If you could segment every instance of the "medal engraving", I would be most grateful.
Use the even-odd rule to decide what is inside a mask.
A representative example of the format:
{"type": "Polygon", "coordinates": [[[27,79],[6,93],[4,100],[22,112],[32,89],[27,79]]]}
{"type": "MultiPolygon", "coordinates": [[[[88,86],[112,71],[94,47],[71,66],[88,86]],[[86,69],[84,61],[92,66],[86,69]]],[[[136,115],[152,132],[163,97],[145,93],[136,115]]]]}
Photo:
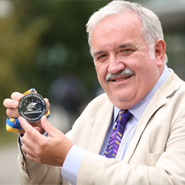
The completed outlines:
{"type": "Polygon", "coordinates": [[[21,99],[19,103],[18,109],[19,115],[23,117],[29,122],[35,122],[41,119],[44,114],[45,116],[46,110],[46,104],[42,96],[38,94],[34,93],[29,93],[25,95],[21,98],[21,99]]]}

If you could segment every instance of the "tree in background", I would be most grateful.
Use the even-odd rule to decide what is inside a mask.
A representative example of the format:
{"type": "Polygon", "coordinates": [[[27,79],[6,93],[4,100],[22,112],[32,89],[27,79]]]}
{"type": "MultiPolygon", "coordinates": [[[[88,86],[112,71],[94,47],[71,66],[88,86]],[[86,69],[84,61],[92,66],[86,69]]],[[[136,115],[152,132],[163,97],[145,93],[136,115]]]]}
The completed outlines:
{"type": "MultiPolygon", "coordinates": [[[[52,82],[64,75],[68,74],[72,74],[82,81],[82,82],[86,88],[85,92],[81,98],[81,102],[86,101],[94,96],[98,87],[97,81],[92,59],[89,53],[89,49],[87,41],[87,37],[85,29],[85,25],[90,15],[101,6],[105,5],[108,1],[60,1],[56,0],[34,1],[15,1],[6,0],[6,4],[4,6],[9,12],[8,16],[0,16],[0,61],[1,65],[0,70],[0,96],[1,102],[10,95],[13,91],[23,92],[32,87],[36,88],[37,91],[45,97],[48,97],[48,92],[52,82]]],[[[4,108],[0,108],[0,119],[1,123],[0,128],[5,129],[5,124],[6,117],[4,108]]],[[[0,1],[2,6],[4,1],[0,1]]]]}
{"type": "MultiPolygon", "coordinates": [[[[95,96],[100,87],[97,81],[96,75],[92,58],[89,53],[89,47],[87,41],[87,37],[85,25],[92,13],[112,0],[101,0],[103,1],[89,0],[78,1],[60,0],[21,1],[15,0],[0,0],[0,65],[0,98],[1,102],[15,91],[23,92],[32,87],[33,87],[44,97],[49,97],[51,102],[57,103],[56,97],[51,96],[52,92],[51,88],[62,78],[71,75],[79,81],[83,90],[81,91],[74,86],[78,92],[77,103],[87,102],[95,96]]],[[[174,31],[164,29],[167,46],[167,53],[169,57],[169,62],[168,66],[174,68],[178,75],[180,73],[181,78],[185,79],[184,69],[185,65],[184,61],[185,55],[185,44],[184,46],[185,37],[184,30],[174,31]]],[[[5,122],[6,118],[5,109],[2,105],[0,112],[0,136],[3,136],[2,132],[5,132],[5,122]]],[[[58,89],[66,90],[61,85],[58,89]]],[[[69,92],[70,87],[66,92],[69,92]]],[[[64,102],[59,100],[58,102],[64,102]]]]}

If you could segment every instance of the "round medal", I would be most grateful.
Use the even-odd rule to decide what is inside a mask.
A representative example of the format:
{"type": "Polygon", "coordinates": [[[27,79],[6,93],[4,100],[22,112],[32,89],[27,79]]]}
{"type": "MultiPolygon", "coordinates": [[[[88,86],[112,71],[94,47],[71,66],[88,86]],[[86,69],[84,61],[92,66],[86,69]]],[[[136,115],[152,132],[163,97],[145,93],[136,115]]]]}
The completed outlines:
{"type": "Polygon", "coordinates": [[[25,95],[24,95],[19,102],[18,111],[20,115],[21,116],[25,118],[28,122],[35,122],[41,119],[44,114],[45,116],[46,110],[46,104],[43,97],[41,95],[34,93],[29,93],[25,95]]]}

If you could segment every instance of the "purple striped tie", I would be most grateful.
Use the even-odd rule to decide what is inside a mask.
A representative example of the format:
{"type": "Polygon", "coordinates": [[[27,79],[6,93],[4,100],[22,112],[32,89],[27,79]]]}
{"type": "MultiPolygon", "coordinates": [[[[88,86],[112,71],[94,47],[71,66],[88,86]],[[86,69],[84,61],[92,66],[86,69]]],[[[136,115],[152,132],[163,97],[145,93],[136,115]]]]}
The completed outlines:
{"type": "Polygon", "coordinates": [[[110,135],[109,142],[107,146],[106,150],[104,154],[105,157],[110,158],[115,158],[117,154],[122,138],[126,125],[126,123],[131,114],[128,110],[122,111],[124,110],[120,110],[120,112],[119,112],[117,120],[114,126],[110,135]]]}

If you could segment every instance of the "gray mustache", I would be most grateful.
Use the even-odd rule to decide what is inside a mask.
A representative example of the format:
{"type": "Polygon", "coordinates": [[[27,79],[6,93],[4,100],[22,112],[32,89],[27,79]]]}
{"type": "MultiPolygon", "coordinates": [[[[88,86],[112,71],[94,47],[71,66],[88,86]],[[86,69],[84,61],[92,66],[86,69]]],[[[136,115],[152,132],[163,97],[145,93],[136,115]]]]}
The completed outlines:
{"type": "Polygon", "coordinates": [[[130,68],[126,67],[126,68],[118,73],[114,74],[110,73],[107,73],[105,80],[108,81],[109,81],[113,78],[125,75],[135,75],[134,70],[133,72],[130,68]]]}

